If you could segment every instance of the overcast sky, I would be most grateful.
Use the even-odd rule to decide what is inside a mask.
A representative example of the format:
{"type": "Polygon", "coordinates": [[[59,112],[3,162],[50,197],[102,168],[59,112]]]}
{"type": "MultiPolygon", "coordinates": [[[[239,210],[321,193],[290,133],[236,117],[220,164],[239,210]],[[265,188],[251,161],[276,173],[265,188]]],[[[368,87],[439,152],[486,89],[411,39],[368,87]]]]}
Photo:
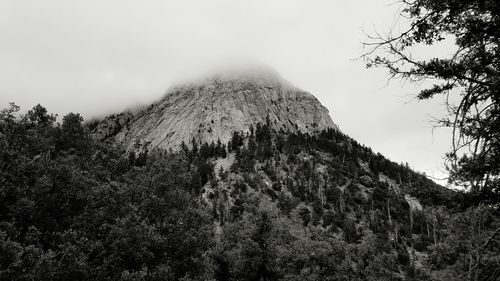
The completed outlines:
{"type": "Polygon", "coordinates": [[[442,157],[449,147],[450,141],[447,131],[439,130],[432,134],[429,116],[442,116],[443,108],[439,101],[427,102],[412,101],[419,87],[394,81],[387,85],[387,76],[385,70],[367,70],[362,60],[353,60],[363,53],[361,42],[366,38],[362,30],[387,30],[393,24],[397,7],[392,0],[351,0],[347,1],[317,0],[192,0],[164,1],[86,0],[77,1],[57,0],[32,1],[16,0],[0,0],[0,104],[3,109],[11,100],[26,110],[39,102],[50,111],[62,115],[71,112],[79,112],[87,118],[119,111],[138,104],[146,104],[160,97],[170,85],[199,75],[228,62],[247,61],[262,63],[273,68],[293,84],[312,93],[328,108],[333,120],[346,133],[396,162],[407,162],[416,169],[438,177],[442,176],[442,157]]]}

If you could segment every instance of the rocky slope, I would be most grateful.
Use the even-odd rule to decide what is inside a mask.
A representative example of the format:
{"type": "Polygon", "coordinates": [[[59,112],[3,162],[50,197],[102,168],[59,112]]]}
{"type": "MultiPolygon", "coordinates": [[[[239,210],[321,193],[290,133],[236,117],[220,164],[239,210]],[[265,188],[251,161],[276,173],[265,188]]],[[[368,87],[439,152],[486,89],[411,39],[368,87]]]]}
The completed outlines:
{"type": "Polygon", "coordinates": [[[129,149],[136,149],[140,147],[170,149],[177,150],[182,141],[189,145],[193,138],[199,142],[215,142],[219,139],[224,143],[230,141],[232,131],[239,131],[248,132],[251,125],[255,126],[258,122],[265,123],[268,118],[274,128],[292,131],[313,132],[328,128],[338,129],[331,118],[327,109],[311,94],[295,87],[282,79],[279,75],[272,71],[259,69],[228,73],[218,75],[198,82],[177,86],[168,91],[162,99],[137,113],[123,113],[107,117],[93,129],[93,136],[99,140],[113,139],[129,149]]]}

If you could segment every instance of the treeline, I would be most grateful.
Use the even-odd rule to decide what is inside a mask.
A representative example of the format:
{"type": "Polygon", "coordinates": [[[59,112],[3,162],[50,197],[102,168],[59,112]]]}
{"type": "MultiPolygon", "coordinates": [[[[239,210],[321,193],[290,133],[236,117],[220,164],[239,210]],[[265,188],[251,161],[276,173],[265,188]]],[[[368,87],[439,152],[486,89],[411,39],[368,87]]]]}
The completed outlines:
{"type": "Polygon", "coordinates": [[[457,277],[450,272],[466,272],[469,223],[479,221],[484,232],[477,233],[474,243],[489,246],[481,249],[489,258],[482,259],[483,268],[494,270],[497,266],[498,243],[490,233],[500,225],[496,211],[488,207],[456,213],[450,201],[432,199],[432,193],[443,189],[403,165],[394,164],[336,130],[326,130],[314,135],[273,130],[270,121],[252,126],[248,133],[234,132],[228,145],[221,142],[200,143],[195,140],[181,146],[177,153],[138,147],[134,152],[126,152],[118,146],[93,140],[80,115],[71,113],[63,117],[61,124],[40,105],[24,114],[19,114],[19,108],[13,104],[0,112],[0,280],[430,280],[457,277]],[[413,209],[402,196],[408,193],[420,198],[425,205],[423,210],[413,209]],[[213,171],[217,160],[229,157],[235,161],[230,168],[213,171]],[[400,191],[379,178],[380,173],[395,181],[400,191]]]}
{"type": "Polygon", "coordinates": [[[334,157],[336,164],[341,163],[337,168],[345,169],[348,177],[358,177],[361,172],[360,161],[369,165],[371,175],[377,178],[380,173],[397,182],[405,191],[428,205],[444,205],[450,208],[456,208],[466,201],[463,193],[452,191],[439,185],[427,178],[425,174],[421,174],[414,171],[407,164],[399,164],[389,160],[379,153],[375,154],[370,148],[360,144],[355,140],[337,130],[331,128],[321,131],[317,134],[311,135],[306,133],[285,131],[273,132],[271,124],[268,120],[266,124],[257,124],[255,131],[252,125],[249,133],[245,135],[240,132],[233,132],[233,137],[229,144],[230,149],[237,152],[237,167],[245,171],[251,171],[256,160],[261,161],[272,158],[279,160],[280,154],[285,153],[292,161],[296,155],[302,152],[323,151],[334,157]],[[243,145],[246,138],[248,145],[243,145]]]}
{"type": "MultiPolygon", "coordinates": [[[[405,165],[395,163],[359,144],[347,136],[335,130],[326,130],[315,135],[272,130],[269,121],[246,133],[234,132],[230,147],[237,157],[231,169],[234,177],[216,184],[212,198],[215,217],[219,218],[223,231],[223,238],[218,246],[216,269],[218,280],[247,280],[243,276],[254,276],[252,280],[420,280],[440,280],[457,276],[454,272],[466,272],[467,249],[454,243],[468,243],[467,235],[470,210],[462,210],[468,203],[463,193],[455,192],[440,186],[405,165]],[[320,259],[315,259],[315,250],[311,248],[295,249],[297,242],[303,247],[315,241],[326,247],[332,246],[331,236],[341,251],[335,253],[337,266],[331,266],[330,249],[320,259]],[[424,206],[424,210],[411,206],[404,197],[405,193],[418,198],[424,206]],[[392,185],[380,178],[379,173],[395,183],[392,185]],[[254,232],[244,228],[256,224],[254,232]],[[304,231],[305,235],[297,237],[297,230],[304,231]],[[289,256],[285,249],[292,251],[295,255],[289,256]],[[259,229],[267,229],[268,233],[262,234],[259,229]],[[283,260],[294,266],[289,267],[283,260]],[[326,171],[319,171],[322,166],[326,171]],[[253,263],[247,264],[249,258],[253,263]]],[[[489,235],[493,235],[500,222],[494,218],[496,210],[483,206],[480,212],[483,219],[485,232],[477,237],[484,243],[490,243],[489,235]]],[[[489,268],[498,264],[494,258],[485,258],[484,263],[489,268]]],[[[492,249],[485,252],[485,256],[494,257],[499,249],[492,249]]]]}
{"type": "Polygon", "coordinates": [[[144,163],[133,161],[120,149],[93,141],[84,126],[80,115],[71,113],[62,118],[62,124],[56,124],[54,115],[49,115],[44,107],[37,106],[24,115],[17,115],[18,106],[12,105],[0,113],[0,280],[157,280],[204,279],[210,275],[207,253],[214,245],[212,221],[208,212],[201,204],[191,185],[198,176],[189,169],[185,158],[180,155],[156,152],[149,153],[144,163]]]}

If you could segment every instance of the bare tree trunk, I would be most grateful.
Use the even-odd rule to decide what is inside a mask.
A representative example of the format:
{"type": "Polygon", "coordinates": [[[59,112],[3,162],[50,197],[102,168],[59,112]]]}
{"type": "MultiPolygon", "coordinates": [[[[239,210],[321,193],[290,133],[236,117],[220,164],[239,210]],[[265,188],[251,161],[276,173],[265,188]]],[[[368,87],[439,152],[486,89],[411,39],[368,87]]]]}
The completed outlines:
{"type": "Polygon", "coordinates": [[[371,201],[371,205],[370,212],[371,220],[373,221],[375,220],[374,216],[373,203],[373,198],[371,201]]]}
{"type": "Polygon", "coordinates": [[[413,212],[411,206],[410,207],[410,232],[412,235],[413,231],[413,212]]]}
{"type": "Polygon", "coordinates": [[[437,243],[436,236],[436,223],[434,219],[433,224],[433,235],[434,245],[438,244],[437,243]]]}
{"type": "Polygon", "coordinates": [[[395,246],[398,242],[398,238],[399,240],[398,235],[399,237],[398,230],[398,226],[396,222],[395,224],[395,246]]]}
{"type": "Polygon", "coordinates": [[[392,222],[390,211],[389,199],[387,202],[387,208],[388,216],[389,224],[393,223],[392,222]]]}
{"type": "Polygon", "coordinates": [[[340,196],[340,203],[339,201],[340,212],[342,213],[344,212],[343,207],[343,194],[341,191],[340,196]]]}
{"type": "Polygon", "coordinates": [[[473,261],[472,263],[473,259],[472,254],[469,254],[469,265],[468,276],[468,280],[472,280],[472,273],[473,267],[472,265],[473,261]]]}

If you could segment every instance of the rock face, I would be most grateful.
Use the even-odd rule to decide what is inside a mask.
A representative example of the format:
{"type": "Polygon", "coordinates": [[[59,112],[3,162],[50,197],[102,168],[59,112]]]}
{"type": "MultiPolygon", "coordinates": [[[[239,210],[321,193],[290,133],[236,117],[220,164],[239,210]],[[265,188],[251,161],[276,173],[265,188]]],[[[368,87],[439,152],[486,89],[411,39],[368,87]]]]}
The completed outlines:
{"type": "Polygon", "coordinates": [[[113,139],[129,149],[137,149],[141,147],[177,150],[182,141],[189,145],[193,138],[199,142],[215,142],[219,139],[224,143],[229,142],[233,131],[239,131],[248,132],[251,125],[255,126],[258,122],[265,123],[268,118],[274,128],[293,131],[312,132],[328,128],[338,129],[332,120],[327,109],[311,94],[294,87],[279,77],[274,71],[256,71],[234,72],[229,74],[219,75],[199,82],[181,85],[170,89],[162,99],[137,113],[124,113],[107,117],[98,124],[93,131],[93,136],[100,140],[113,139]]]}

